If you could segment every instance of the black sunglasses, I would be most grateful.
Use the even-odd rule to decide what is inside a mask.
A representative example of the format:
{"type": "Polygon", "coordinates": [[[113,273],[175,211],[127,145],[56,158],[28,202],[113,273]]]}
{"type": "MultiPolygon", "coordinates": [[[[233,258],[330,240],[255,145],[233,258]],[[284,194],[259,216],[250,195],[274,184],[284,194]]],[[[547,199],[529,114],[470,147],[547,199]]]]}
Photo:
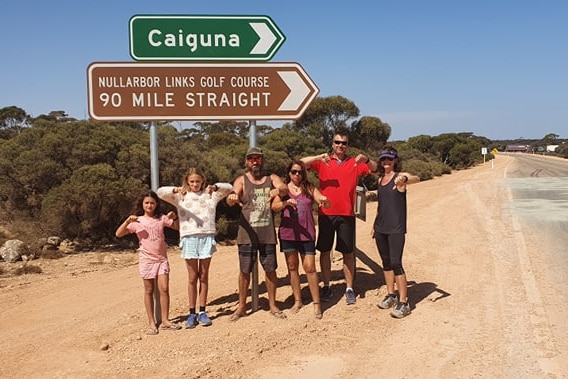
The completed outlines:
{"type": "Polygon", "coordinates": [[[342,141],[334,140],[333,142],[335,143],[333,144],[340,145],[346,146],[349,143],[346,141],[342,141]]]}
{"type": "Polygon", "coordinates": [[[302,171],[300,170],[290,170],[290,173],[293,175],[303,175],[302,171]]]}
{"type": "Polygon", "coordinates": [[[384,160],[393,161],[394,159],[395,158],[386,157],[382,157],[381,156],[380,161],[386,161],[384,160]]]}

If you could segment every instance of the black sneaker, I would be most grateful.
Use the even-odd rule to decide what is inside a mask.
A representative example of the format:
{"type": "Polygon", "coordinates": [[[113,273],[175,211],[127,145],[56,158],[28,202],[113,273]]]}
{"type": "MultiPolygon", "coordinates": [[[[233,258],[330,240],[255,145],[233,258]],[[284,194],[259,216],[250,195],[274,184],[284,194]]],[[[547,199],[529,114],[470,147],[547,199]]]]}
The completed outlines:
{"type": "Polygon", "coordinates": [[[331,287],[327,286],[323,286],[322,290],[321,288],[321,293],[320,295],[321,299],[323,302],[327,302],[331,300],[333,295],[332,292],[331,287]]]}

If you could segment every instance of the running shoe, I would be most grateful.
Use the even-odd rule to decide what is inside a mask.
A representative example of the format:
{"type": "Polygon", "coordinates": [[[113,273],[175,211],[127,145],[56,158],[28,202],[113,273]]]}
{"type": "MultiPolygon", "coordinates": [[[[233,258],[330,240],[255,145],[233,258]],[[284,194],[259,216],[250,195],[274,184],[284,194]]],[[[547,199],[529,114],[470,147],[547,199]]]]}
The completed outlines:
{"type": "Polygon", "coordinates": [[[389,294],[385,296],[385,297],[382,301],[377,304],[378,307],[382,309],[388,309],[394,306],[398,303],[398,299],[396,294],[389,294]]]}
{"type": "Polygon", "coordinates": [[[356,303],[356,297],[354,291],[351,289],[347,289],[345,293],[345,296],[347,305],[352,305],[356,303]]]}
{"type": "Polygon", "coordinates": [[[197,319],[197,315],[194,313],[189,315],[185,325],[186,329],[190,329],[195,328],[195,327],[198,323],[197,319]]]}
{"type": "Polygon", "coordinates": [[[390,313],[392,317],[398,318],[402,318],[410,314],[411,313],[409,304],[404,302],[399,302],[396,306],[394,310],[390,313]]]}
{"type": "Polygon", "coordinates": [[[327,302],[331,300],[333,295],[332,291],[330,286],[323,286],[323,287],[321,290],[321,296],[320,294],[321,299],[323,302],[327,302]]]}
{"type": "Polygon", "coordinates": [[[211,319],[208,316],[205,312],[200,312],[198,316],[198,321],[200,325],[205,326],[210,326],[212,323],[211,319]]]}

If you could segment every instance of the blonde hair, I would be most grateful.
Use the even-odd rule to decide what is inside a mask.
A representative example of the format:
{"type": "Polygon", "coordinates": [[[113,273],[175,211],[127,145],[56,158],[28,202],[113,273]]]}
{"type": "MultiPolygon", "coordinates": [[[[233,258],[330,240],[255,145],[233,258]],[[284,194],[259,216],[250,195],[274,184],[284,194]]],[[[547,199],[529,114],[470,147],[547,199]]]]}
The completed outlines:
{"type": "Polygon", "coordinates": [[[202,179],[202,184],[200,190],[204,190],[204,189],[206,185],[206,178],[202,171],[198,168],[194,167],[190,167],[186,172],[182,178],[182,182],[181,185],[187,192],[191,192],[191,190],[188,183],[188,178],[193,175],[197,175],[201,177],[202,179]]]}

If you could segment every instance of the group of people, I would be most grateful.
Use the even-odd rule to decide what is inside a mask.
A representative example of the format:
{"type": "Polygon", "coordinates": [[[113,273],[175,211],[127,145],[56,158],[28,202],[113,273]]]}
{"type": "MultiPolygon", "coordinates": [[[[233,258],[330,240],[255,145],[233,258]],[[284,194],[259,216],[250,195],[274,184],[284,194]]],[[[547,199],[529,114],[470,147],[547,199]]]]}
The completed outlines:
{"type": "Polygon", "coordinates": [[[294,160],[289,164],[284,181],[277,174],[266,174],[263,169],[265,159],[261,148],[251,147],[246,153],[244,174],[238,177],[233,184],[226,183],[206,184],[206,178],[198,168],[192,168],[183,176],[181,187],[160,187],[156,193],[150,191],[139,199],[137,212],[127,218],[116,231],[117,238],[135,232],[140,242],[140,274],[144,282],[144,299],[149,325],[148,334],[159,333],[153,311],[153,291],[156,284],[159,292],[163,330],[175,330],[182,327],[169,322],[168,262],[163,227],[179,229],[181,256],[185,261],[188,273],[188,291],[189,313],[185,326],[192,329],[197,325],[207,326],[213,324],[206,311],[209,269],[212,256],[215,251],[215,210],[218,203],[225,198],[229,206],[240,205],[241,209],[237,237],[239,264],[238,291],[238,306],[229,319],[234,322],[247,314],[246,301],[253,268],[258,259],[264,271],[270,314],[283,320],[286,316],[276,303],[277,276],[277,240],[286,262],[295,303],[289,311],[296,314],[303,306],[299,270],[300,259],[307,279],[315,318],[322,319],[321,301],[329,301],[333,296],[331,281],[331,249],[343,254],[343,272],[346,285],[345,298],[347,306],[357,302],[354,288],[355,266],[354,246],[355,226],[354,204],[358,178],[378,171],[378,208],[372,235],[382,261],[387,294],[377,306],[382,309],[394,308],[390,315],[401,319],[410,313],[406,277],[402,262],[406,230],[406,191],[408,185],[419,182],[419,177],[402,171],[400,158],[396,149],[388,145],[380,152],[378,161],[373,161],[361,153],[353,158],[347,154],[349,138],[345,132],[335,132],[332,144],[332,152],[294,160]],[[178,217],[173,211],[164,216],[159,212],[160,198],[176,207],[178,217]],[[307,176],[308,170],[315,171],[319,180],[319,188],[310,183],[307,176]],[[316,250],[320,250],[321,290],[316,267],[316,250]],[[318,231],[316,240],[316,224],[313,214],[314,203],[318,206],[318,231]],[[280,211],[281,221],[276,232],[273,214],[280,211]]]}

